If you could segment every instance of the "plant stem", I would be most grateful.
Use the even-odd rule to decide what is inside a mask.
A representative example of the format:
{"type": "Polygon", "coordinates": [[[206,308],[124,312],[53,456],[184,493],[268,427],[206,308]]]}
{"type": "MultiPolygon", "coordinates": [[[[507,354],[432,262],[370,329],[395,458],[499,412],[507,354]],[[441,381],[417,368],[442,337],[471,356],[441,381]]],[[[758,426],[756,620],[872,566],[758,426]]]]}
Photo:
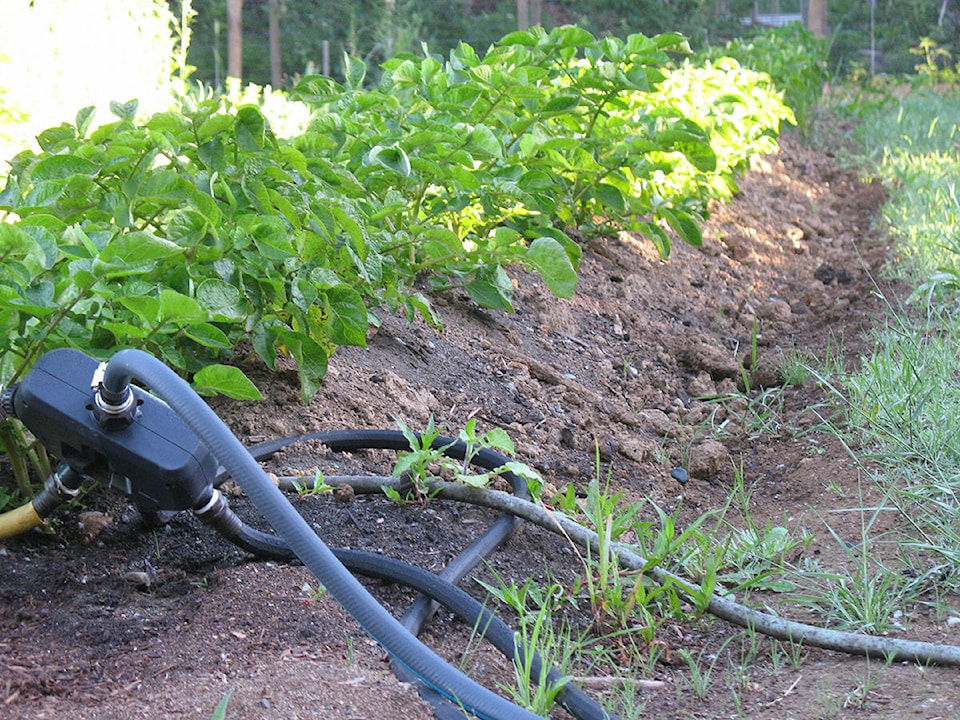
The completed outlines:
{"type": "Polygon", "coordinates": [[[14,425],[14,420],[6,419],[0,423],[0,445],[4,449],[11,464],[16,483],[22,497],[32,499],[33,495],[29,474],[29,468],[26,457],[25,439],[14,425]]]}

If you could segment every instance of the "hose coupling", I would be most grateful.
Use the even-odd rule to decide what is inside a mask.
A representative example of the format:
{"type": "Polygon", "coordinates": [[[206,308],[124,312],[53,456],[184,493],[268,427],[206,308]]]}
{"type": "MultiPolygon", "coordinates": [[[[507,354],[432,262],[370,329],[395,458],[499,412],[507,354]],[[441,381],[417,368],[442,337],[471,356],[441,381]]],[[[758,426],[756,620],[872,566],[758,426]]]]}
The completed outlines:
{"type": "Polygon", "coordinates": [[[18,388],[18,384],[14,384],[2,389],[0,396],[0,412],[5,417],[16,418],[16,410],[14,400],[16,392],[18,388]]]}
{"type": "Polygon", "coordinates": [[[200,500],[193,510],[196,517],[202,522],[228,538],[238,537],[242,534],[243,523],[232,511],[228,502],[218,490],[213,488],[210,496],[200,500]]]}
{"type": "Polygon", "coordinates": [[[83,480],[83,476],[68,466],[64,466],[52,474],[45,480],[43,490],[33,499],[34,510],[42,520],[51,515],[56,508],[63,504],[75,500],[80,491],[83,480]]]}
{"type": "Polygon", "coordinates": [[[106,430],[120,430],[130,426],[136,421],[138,406],[137,400],[130,385],[125,383],[119,390],[112,390],[103,385],[102,381],[105,363],[101,363],[94,374],[91,385],[95,392],[92,407],[93,415],[100,427],[106,430]]]}

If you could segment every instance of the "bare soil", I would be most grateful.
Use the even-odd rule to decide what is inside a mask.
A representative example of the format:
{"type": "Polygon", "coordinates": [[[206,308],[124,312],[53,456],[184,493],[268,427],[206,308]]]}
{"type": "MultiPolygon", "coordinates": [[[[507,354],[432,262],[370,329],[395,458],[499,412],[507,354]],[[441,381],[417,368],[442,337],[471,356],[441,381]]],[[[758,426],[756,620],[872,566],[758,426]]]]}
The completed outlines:
{"type": "MultiPolygon", "coordinates": [[[[513,270],[518,296],[514,315],[483,311],[455,292],[436,298],[444,331],[388,315],[365,347],[338,350],[323,390],[305,407],[293,368],[270,374],[250,359],[244,365],[267,397],[259,403],[214,402],[215,408],[245,443],[327,429],[394,427],[394,417],[422,429],[431,417],[453,434],[472,417],[481,429],[504,427],[517,444],[518,456],[558,488],[570,483],[581,489],[600,472],[630,502],[653,501],[686,522],[728,503],[737,465],[753,491],[749,508],[755,522],[811,531],[815,539],[801,553],[829,570],[845,560],[822,520],[829,512],[878,500],[848,450],[823,425],[835,412],[818,384],[784,385],[783,361],[798,355],[853,366],[869,348],[868,331],[885,312],[880,292],[895,297],[899,289],[877,281],[889,249],[874,228],[885,190],[838,166],[834,158],[786,136],[781,154],[764,158],[742,179],[739,197],[713,210],[701,249],[678,245],[664,263],[646,242],[627,234],[586,242],[578,291],[571,301],[554,299],[535,276],[513,270]]],[[[333,718],[378,720],[433,717],[412,688],[395,680],[382,653],[300,566],[253,560],[183,513],[161,529],[150,529],[123,497],[97,490],[84,500],[88,516],[70,510],[57,523],[0,545],[0,718],[207,718],[229,692],[228,718],[333,718]]],[[[636,704],[653,718],[946,718],[960,715],[956,670],[877,663],[809,649],[799,665],[774,666],[766,639],[749,665],[736,667],[743,654],[740,630],[708,617],[664,627],[659,636],[673,660],[650,667],[651,687],[634,689],[636,704]],[[703,697],[698,697],[678,650],[702,657],[701,671],[715,668],[703,697]]],[[[489,512],[439,501],[401,507],[370,496],[346,504],[311,496],[297,505],[329,543],[383,552],[437,571],[486,526],[489,512]]],[[[504,579],[549,578],[571,585],[583,571],[562,538],[525,526],[489,563],[504,579]]],[[[494,652],[470,646],[468,631],[441,614],[423,635],[427,643],[489,684],[511,681],[512,671],[494,652]]],[[[308,445],[285,451],[271,467],[389,473],[389,459],[379,452],[342,457],[308,445]]],[[[922,606],[905,608],[903,637],[956,644],[958,631],[922,606]]],[[[830,524],[843,540],[857,541],[860,518],[854,513],[830,514],[830,524]]],[[[368,587],[398,614],[413,598],[405,592],[371,582],[368,587]]],[[[773,593],[751,597],[797,619],[818,621],[773,593]]],[[[231,503],[253,523],[257,512],[238,497],[231,503]]],[[[601,682],[590,691],[601,696],[612,690],[601,682]]]]}

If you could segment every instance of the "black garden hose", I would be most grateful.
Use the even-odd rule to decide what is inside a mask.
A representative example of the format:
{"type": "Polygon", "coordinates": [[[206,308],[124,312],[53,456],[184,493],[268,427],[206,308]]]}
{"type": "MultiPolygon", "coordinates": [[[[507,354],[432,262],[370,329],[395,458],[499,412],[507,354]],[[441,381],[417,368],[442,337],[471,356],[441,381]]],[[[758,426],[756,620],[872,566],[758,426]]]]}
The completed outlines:
{"type": "MultiPolygon", "coordinates": [[[[404,585],[441,604],[469,626],[476,628],[479,636],[487,640],[512,662],[524,659],[526,651],[518,642],[512,629],[466,592],[433,573],[405,562],[377,554],[343,548],[330,548],[335,556],[348,569],[366,576],[404,585]]],[[[283,540],[245,525],[231,510],[220,493],[214,490],[214,496],[197,515],[227,539],[243,549],[259,557],[287,561],[295,557],[283,540]]],[[[579,688],[566,682],[558,692],[557,701],[575,717],[584,720],[616,720],[615,716],[609,713],[579,688]]],[[[558,684],[564,680],[559,671],[551,667],[543,677],[544,664],[541,656],[534,651],[529,668],[531,681],[558,684]]]]}
{"type": "MultiPolygon", "coordinates": [[[[410,449],[410,439],[400,431],[382,430],[345,430],[341,431],[321,431],[263,442],[247,448],[258,462],[270,458],[278,451],[296,443],[315,441],[336,452],[378,449],[401,451],[410,449]]],[[[503,513],[469,546],[451,561],[438,576],[428,573],[432,587],[454,587],[510,537],[518,520],[512,513],[503,513]]],[[[229,509],[214,511],[212,506],[198,516],[237,545],[258,556],[286,559],[282,553],[290,551],[277,538],[245,526],[229,509]]],[[[473,609],[459,610],[442,601],[436,591],[428,592],[410,584],[423,595],[405,612],[399,621],[412,633],[418,636],[440,602],[468,623],[477,623],[479,604],[473,609]]],[[[609,718],[613,717],[576,686],[567,685],[558,694],[558,702],[580,720],[609,718]]],[[[419,684],[422,697],[433,705],[435,716],[440,720],[463,717],[462,710],[425,686],[402,665],[393,661],[392,668],[399,680],[419,684]]],[[[502,468],[510,461],[507,457],[488,448],[482,448],[471,457],[471,464],[488,471],[502,468]]],[[[438,435],[431,443],[431,449],[442,451],[445,456],[462,461],[466,456],[468,448],[464,442],[438,435]]],[[[526,481],[515,473],[505,470],[499,475],[511,484],[514,497],[529,501],[530,495],[526,481]]],[[[510,636],[510,643],[490,641],[512,661],[517,650],[510,636]]],[[[556,682],[560,675],[552,669],[547,682],[556,682]]],[[[401,575],[391,579],[400,584],[409,584],[401,575]]],[[[538,667],[532,675],[535,682],[540,676],[538,655],[538,667]]],[[[349,569],[358,572],[363,570],[344,562],[349,569]]],[[[462,596],[471,597],[457,590],[462,596]]]]}
{"type": "MultiPolygon", "coordinates": [[[[298,442],[319,441],[334,452],[377,449],[404,451],[410,448],[409,439],[401,431],[381,430],[348,430],[344,431],[321,431],[264,442],[247,448],[256,460],[266,460],[280,450],[298,442]]],[[[471,572],[482,560],[490,555],[512,535],[518,521],[512,513],[502,513],[492,525],[469,547],[450,562],[440,575],[448,582],[456,585],[471,572]]],[[[418,634],[435,609],[429,599],[421,598],[401,617],[401,623],[413,633],[418,634]]],[[[488,471],[503,468],[510,459],[488,448],[482,448],[471,457],[471,464],[488,471]]],[[[462,461],[466,456],[467,448],[464,442],[438,435],[431,443],[431,449],[442,451],[447,457],[462,461]]],[[[511,485],[514,496],[527,501],[531,498],[525,479],[506,469],[499,475],[511,485]]],[[[422,443],[422,436],[417,436],[422,443]]]]}
{"type": "Polygon", "coordinates": [[[168,404],[205,445],[295,554],[368,634],[428,685],[484,720],[533,720],[539,716],[510,702],[472,680],[449,665],[423,644],[380,605],[342,564],[270,480],[247,450],[206,403],[194,393],[187,383],[161,362],[145,352],[131,349],[117,352],[104,367],[101,390],[115,406],[127,391],[132,378],[146,384],[153,393],[168,404]]]}

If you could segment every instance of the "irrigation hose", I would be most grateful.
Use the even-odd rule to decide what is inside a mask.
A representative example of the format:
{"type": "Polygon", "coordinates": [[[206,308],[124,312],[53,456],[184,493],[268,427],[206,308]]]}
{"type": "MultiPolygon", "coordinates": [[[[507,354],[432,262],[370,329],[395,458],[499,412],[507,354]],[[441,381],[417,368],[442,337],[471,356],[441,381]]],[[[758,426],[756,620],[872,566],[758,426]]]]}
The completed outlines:
{"type": "Polygon", "coordinates": [[[178,376],[163,363],[143,351],[128,349],[117,353],[107,362],[102,379],[102,388],[112,394],[121,395],[133,378],[148,386],[154,394],[167,403],[205,445],[295,554],[367,633],[426,683],[483,720],[533,720],[539,716],[515,705],[462,674],[424,645],[371,596],[364,587],[341,563],[265,474],[257,462],[208,405],[178,376]]]}
{"type": "MultiPolygon", "coordinates": [[[[701,589],[679,576],[652,564],[631,545],[611,542],[610,552],[624,569],[644,572],[661,584],[672,584],[687,602],[733,624],[780,640],[844,653],[894,661],[951,666],[960,666],[960,647],[834,630],[793,621],[749,608],[730,599],[713,594],[705,605],[700,599],[701,589]]],[[[505,511],[564,537],[580,546],[599,552],[598,537],[596,533],[561,513],[497,490],[470,487],[462,484],[434,481],[427,483],[426,489],[433,497],[505,511]]],[[[348,478],[356,493],[379,492],[392,478],[370,478],[371,484],[365,487],[361,478],[348,478]]],[[[335,479],[326,477],[328,484],[335,484],[335,479]]]]}
{"type": "MultiPolygon", "coordinates": [[[[431,688],[484,720],[539,718],[463,676],[416,639],[408,627],[417,631],[432,612],[430,601],[438,601],[463,620],[474,624],[509,658],[521,651],[510,629],[454,584],[509,536],[516,516],[564,537],[582,547],[600,551],[597,534],[563,514],[530,501],[524,482],[514,482],[515,494],[439,481],[426,483],[432,496],[507,512],[441,576],[386,557],[328,548],[261,470],[256,457],[266,457],[297,441],[317,439],[335,451],[363,448],[409,449],[407,437],[395,431],[341,431],[317,433],[264,443],[248,450],[186,383],[161,362],[140,350],[123,350],[106,363],[102,390],[121,397],[133,378],[145,384],[180,416],[223,466],[220,474],[232,477],[281,537],[250,529],[235,516],[215,489],[201,503],[196,513],[242,547],[254,553],[288,559],[292,554],[299,558],[355,620],[405,668],[431,688]],[[357,572],[404,584],[423,594],[418,611],[405,618],[407,627],[390,615],[353,576],[345,565],[357,572]]],[[[623,569],[645,572],[662,585],[672,585],[686,601],[730,623],[785,641],[844,653],[916,663],[960,666],[960,647],[834,630],[796,622],[755,610],[716,594],[704,599],[702,590],[688,580],[652,564],[631,546],[612,542],[609,552],[623,569]]],[[[54,509],[77,494],[82,476],[67,468],[49,477],[41,494],[34,500],[0,515],[0,540],[19,534],[41,524],[54,509]]],[[[579,689],[571,686],[566,694],[573,699],[570,710],[579,717],[611,717],[579,689]]],[[[362,476],[344,479],[358,492],[380,492],[384,484],[401,487],[403,480],[362,476]]],[[[502,467],[502,457],[493,452],[485,461],[502,467]]],[[[560,679],[553,669],[547,680],[560,679]]],[[[452,454],[463,451],[451,442],[452,454]]],[[[531,674],[539,676],[539,664],[531,674]]],[[[285,490],[293,487],[288,477],[285,490]]]]}
{"type": "MultiPolygon", "coordinates": [[[[523,663],[527,652],[518,642],[514,631],[469,594],[435,574],[405,562],[377,554],[349,549],[331,548],[335,556],[349,570],[374,578],[404,585],[439,603],[455,614],[462,622],[476,629],[480,637],[489,641],[510,661],[523,663]]],[[[288,561],[296,557],[282,539],[248,526],[239,519],[219,492],[214,490],[214,496],[197,511],[198,517],[236,545],[253,554],[266,559],[288,561]]],[[[615,720],[615,718],[576,686],[567,683],[559,691],[557,701],[574,716],[583,720],[615,720]]],[[[529,674],[532,681],[560,684],[564,677],[554,668],[545,668],[541,656],[535,652],[530,654],[529,674]]]]}
{"type": "MultiPolygon", "coordinates": [[[[319,441],[335,452],[377,449],[402,451],[410,449],[410,441],[402,432],[386,430],[348,430],[344,431],[321,431],[264,442],[247,448],[256,460],[265,460],[280,450],[298,442],[319,441]]],[[[464,578],[483,560],[510,538],[516,526],[517,519],[512,513],[502,513],[478,539],[448,564],[439,576],[455,585],[464,578]]],[[[413,633],[418,634],[435,609],[435,604],[422,597],[401,617],[401,623],[413,633]]],[[[510,459],[488,448],[482,448],[471,457],[470,464],[489,471],[503,468],[510,459]]],[[[445,456],[463,461],[468,450],[464,442],[437,435],[430,444],[432,449],[442,451],[445,456]]],[[[511,484],[514,497],[530,499],[529,489],[524,479],[509,471],[502,471],[499,476],[511,484]]],[[[401,479],[396,489],[402,493],[409,485],[401,479]]],[[[418,433],[417,438],[422,443],[424,438],[418,433]]]]}
{"type": "Polygon", "coordinates": [[[77,496],[83,477],[67,466],[49,476],[45,482],[42,491],[32,500],[10,511],[0,514],[0,540],[24,533],[44,523],[45,519],[50,516],[56,508],[77,496]]]}
{"type": "MultiPolygon", "coordinates": [[[[512,533],[517,523],[517,518],[509,514],[503,514],[482,534],[459,555],[449,562],[437,577],[446,583],[455,586],[462,580],[485,558],[491,555],[512,533]]],[[[461,709],[427,687],[401,665],[391,660],[391,668],[398,680],[416,685],[422,698],[433,706],[434,715],[437,720],[462,720],[463,714],[461,709]]],[[[426,595],[421,595],[400,618],[401,624],[415,635],[419,636],[426,624],[440,606],[437,600],[426,595]]]]}
{"type": "MultiPolygon", "coordinates": [[[[375,449],[402,451],[410,448],[410,439],[400,431],[380,430],[347,430],[343,431],[323,431],[272,440],[252,446],[248,451],[258,460],[266,460],[280,450],[298,442],[319,441],[332,451],[339,452],[375,449]]],[[[469,546],[449,562],[438,577],[456,586],[482,561],[488,557],[512,535],[518,519],[510,513],[503,513],[469,546]]],[[[416,685],[422,698],[432,705],[437,720],[462,720],[463,710],[428,687],[400,663],[391,658],[391,668],[398,680],[416,685]]],[[[421,595],[400,618],[400,623],[413,634],[418,636],[439,606],[436,600],[421,595]]],[[[504,467],[510,459],[488,448],[483,448],[471,456],[470,464],[489,471],[504,467]]],[[[431,448],[453,459],[463,461],[468,453],[464,442],[441,436],[432,439],[431,448]]],[[[524,479],[506,470],[499,475],[511,484],[514,496],[529,499],[529,490],[524,479]]],[[[412,485],[401,479],[396,488],[401,494],[410,489],[412,485]]],[[[417,441],[422,445],[425,441],[422,435],[416,434],[417,441]]]]}
{"type": "MultiPolygon", "coordinates": [[[[850,654],[922,664],[960,665],[960,647],[834,630],[797,622],[749,608],[728,598],[712,594],[704,606],[702,590],[682,577],[653,565],[633,548],[624,544],[614,543],[610,551],[623,569],[645,572],[659,583],[673,585],[686,601],[723,620],[780,640],[850,654]]],[[[514,515],[560,535],[595,552],[600,550],[596,533],[558,512],[549,510],[524,498],[493,490],[437,481],[428,483],[426,489],[432,496],[485,507],[514,515]]],[[[384,486],[397,488],[403,482],[395,478],[356,476],[341,479],[359,493],[380,493],[384,486]]],[[[294,490],[294,478],[280,478],[281,489],[294,490]]],[[[272,443],[286,446],[302,438],[292,438],[272,443]]],[[[325,483],[332,485],[339,484],[342,480],[325,476],[325,483]]]]}
{"type": "Polygon", "coordinates": [[[36,511],[31,500],[28,502],[12,510],[0,514],[0,539],[4,539],[18,535],[28,531],[33,528],[42,524],[43,520],[36,511]]]}

